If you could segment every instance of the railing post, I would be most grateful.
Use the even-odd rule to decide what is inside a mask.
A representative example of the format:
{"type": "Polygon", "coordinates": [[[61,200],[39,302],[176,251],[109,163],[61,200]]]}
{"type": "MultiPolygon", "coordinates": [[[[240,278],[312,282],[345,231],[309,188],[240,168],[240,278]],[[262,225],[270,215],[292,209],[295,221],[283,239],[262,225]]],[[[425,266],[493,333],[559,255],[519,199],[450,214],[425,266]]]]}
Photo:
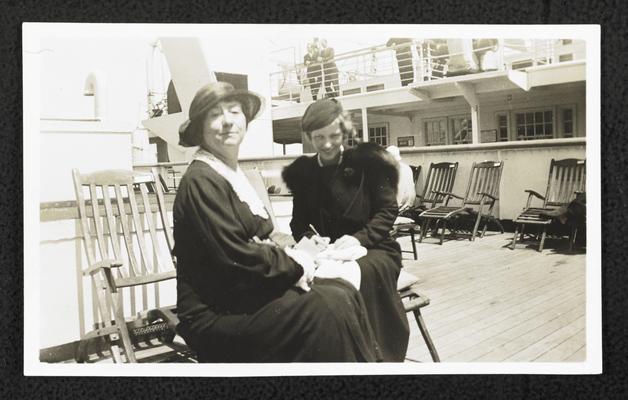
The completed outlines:
{"type": "Polygon", "coordinates": [[[368,130],[368,125],[367,108],[363,108],[361,109],[362,123],[362,139],[365,143],[369,141],[368,130]]]}
{"type": "Polygon", "coordinates": [[[323,94],[322,94],[321,98],[326,98],[327,96],[326,83],[326,77],[325,64],[323,60],[321,63],[321,69],[322,73],[321,80],[321,88],[318,90],[321,90],[323,94]]]}
{"type": "Polygon", "coordinates": [[[501,39],[498,39],[498,61],[499,67],[498,67],[500,71],[503,71],[507,69],[505,64],[504,57],[504,53],[505,41],[503,38],[499,38],[501,39]]]}

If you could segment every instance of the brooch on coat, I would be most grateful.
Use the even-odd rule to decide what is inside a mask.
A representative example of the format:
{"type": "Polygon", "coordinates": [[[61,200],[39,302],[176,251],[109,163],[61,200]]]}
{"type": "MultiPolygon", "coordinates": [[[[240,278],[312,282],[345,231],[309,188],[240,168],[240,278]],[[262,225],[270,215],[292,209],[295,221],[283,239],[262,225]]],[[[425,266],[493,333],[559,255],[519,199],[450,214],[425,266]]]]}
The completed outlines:
{"type": "Polygon", "coordinates": [[[343,171],[343,175],[345,178],[349,178],[353,177],[355,173],[355,169],[350,167],[345,167],[343,171]]]}

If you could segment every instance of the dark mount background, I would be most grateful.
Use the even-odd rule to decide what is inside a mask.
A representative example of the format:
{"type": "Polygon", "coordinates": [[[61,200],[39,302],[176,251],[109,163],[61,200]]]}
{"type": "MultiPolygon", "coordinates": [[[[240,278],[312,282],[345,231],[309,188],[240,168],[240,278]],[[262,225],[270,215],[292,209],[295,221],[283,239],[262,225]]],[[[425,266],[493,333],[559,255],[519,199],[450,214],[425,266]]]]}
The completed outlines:
{"type": "Polygon", "coordinates": [[[486,1],[482,2],[437,0],[419,2],[373,0],[348,3],[324,0],[262,1],[156,1],[152,0],[100,1],[28,1],[1,2],[0,23],[0,101],[4,112],[0,120],[0,180],[3,184],[0,192],[1,220],[0,229],[0,314],[1,318],[0,369],[2,376],[0,399],[106,398],[110,399],[239,398],[246,399],[269,398],[308,399],[344,398],[373,399],[420,398],[425,399],[615,399],[628,399],[626,301],[628,269],[625,261],[628,257],[626,244],[628,205],[623,188],[628,187],[626,156],[628,149],[627,128],[625,120],[627,89],[626,85],[628,16],[623,1],[486,1]],[[333,377],[221,378],[74,378],[23,377],[23,290],[22,71],[21,22],[226,23],[310,23],[473,24],[602,24],[601,142],[602,154],[602,240],[604,374],[599,376],[532,376],[510,375],[484,376],[379,376],[333,377]]]}

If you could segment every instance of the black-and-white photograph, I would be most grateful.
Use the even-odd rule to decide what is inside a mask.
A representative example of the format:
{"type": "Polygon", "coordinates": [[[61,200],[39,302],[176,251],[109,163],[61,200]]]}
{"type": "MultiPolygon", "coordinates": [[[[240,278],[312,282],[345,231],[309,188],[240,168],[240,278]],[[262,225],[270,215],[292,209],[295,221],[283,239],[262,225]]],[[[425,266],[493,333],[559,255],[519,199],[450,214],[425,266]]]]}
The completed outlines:
{"type": "Polygon", "coordinates": [[[208,376],[467,373],[601,373],[599,33],[597,26],[383,25],[201,25],[25,24],[23,28],[24,102],[25,327],[24,372],[28,375],[197,375],[208,376]]]}

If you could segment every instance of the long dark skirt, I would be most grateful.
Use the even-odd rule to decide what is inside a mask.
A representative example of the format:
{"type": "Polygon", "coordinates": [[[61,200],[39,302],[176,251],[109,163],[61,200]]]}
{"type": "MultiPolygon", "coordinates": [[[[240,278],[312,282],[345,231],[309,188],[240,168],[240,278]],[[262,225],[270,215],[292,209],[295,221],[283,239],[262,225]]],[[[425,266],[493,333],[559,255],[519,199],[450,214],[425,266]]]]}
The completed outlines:
{"type": "Polygon", "coordinates": [[[401,300],[397,290],[397,281],[400,271],[400,257],[394,247],[396,243],[383,245],[383,249],[369,249],[367,255],[357,260],[362,274],[360,289],[368,313],[369,319],[383,356],[383,360],[387,362],[400,362],[404,361],[408,346],[409,338],[409,327],[407,317],[401,300]]]}
{"type": "Polygon", "coordinates": [[[371,329],[362,297],[354,287],[342,280],[320,279],[316,278],[309,293],[298,289],[290,289],[281,297],[272,301],[253,314],[247,315],[223,315],[209,327],[180,326],[179,331],[190,347],[198,353],[200,362],[362,362],[381,361],[382,357],[371,329]]]}

